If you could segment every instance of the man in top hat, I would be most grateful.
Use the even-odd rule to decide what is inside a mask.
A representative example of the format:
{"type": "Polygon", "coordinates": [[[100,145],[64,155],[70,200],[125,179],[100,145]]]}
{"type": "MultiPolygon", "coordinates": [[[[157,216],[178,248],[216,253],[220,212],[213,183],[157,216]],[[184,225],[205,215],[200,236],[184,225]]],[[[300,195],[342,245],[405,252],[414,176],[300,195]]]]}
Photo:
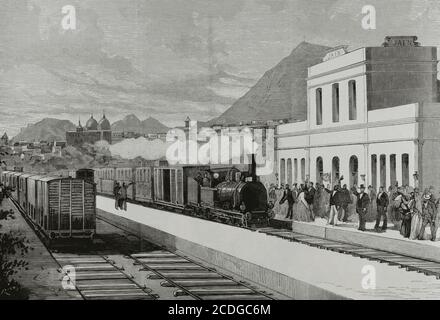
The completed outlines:
{"type": "Polygon", "coordinates": [[[293,219],[293,206],[296,200],[296,193],[291,190],[289,185],[287,183],[285,186],[285,189],[283,197],[280,202],[282,205],[287,199],[288,205],[288,210],[287,214],[286,219],[293,219]]]}
{"type": "Polygon", "coordinates": [[[419,240],[423,240],[423,237],[426,227],[429,223],[431,231],[431,241],[436,241],[436,236],[438,225],[436,225],[437,211],[437,207],[431,192],[426,190],[422,199],[422,214],[423,220],[421,228],[418,237],[419,240]]]}
{"type": "Polygon", "coordinates": [[[369,197],[367,193],[365,193],[365,187],[362,183],[362,185],[360,185],[360,192],[354,191],[355,196],[356,195],[357,199],[356,210],[359,216],[359,226],[358,230],[362,231],[366,231],[366,217],[368,208],[370,201],[369,197]]]}
{"type": "Polygon", "coordinates": [[[329,203],[330,207],[330,211],[329,218],[327,225],[331,225],[336,226],[337,224],[339,214],[342,204],[342,195],[340,191],[340,187],[339,185],[335,185],[333,189],[334,190],[331,190],[327,188],[325,189],[330,195],[329,203]]]}
{"type": "Polygon", "coordinates": [[[377,214],[376,219],[375,230],[378,232],[382,231],[386,231],[387,227],[387,208],[389,204],[389,199],[384,187],[382,185],[379,189],[379,192],[376,199],[377,209],[377,214]],[[380,223],[382,216],[383,218],[383,225],[381,229],[380,228],[380,223]]]}

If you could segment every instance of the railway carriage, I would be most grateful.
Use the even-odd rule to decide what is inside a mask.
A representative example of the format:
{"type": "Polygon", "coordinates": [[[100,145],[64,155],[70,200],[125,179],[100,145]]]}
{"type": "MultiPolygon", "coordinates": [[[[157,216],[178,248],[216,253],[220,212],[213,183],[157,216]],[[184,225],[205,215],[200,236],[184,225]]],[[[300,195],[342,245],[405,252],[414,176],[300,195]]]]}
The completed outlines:
{"type": "Polygon", "coordinates": [[[95,224],[96,210],[95,188],[94,183],[82,179],[61,177],[39,176],[33,176],[28,178],[28,199],[30,210],[33,214],[33,220],[49,238],[93,237],[96,228],[95,224]]]}
{"type": "Polygon", "coordinates": [[[35,175],[33,174],[24,174],[19,177],[19,179],[18,198],[17,199],[18,202],[22,208],[27,209],[28,197],[27,193],[28,187],[28,178],[29,178],[35,175]]]}
{"type": "Polygon", "coordinates": [[[26,214],[33,223],[37,230],[41,232],[44,236],[50,239],[63,238],[91,238],[95,234],[96,228],[96,190],[94,182],[89,180],[69,177],[26,174],[7,171],[1,173],[1,179],[4,184],[12,189],[11,196],[12,200],[16,202],[26,214]]]}
{"type": "Polygon", "coordinates": [[[97,189],[97,192],[100,193],[111,195],[113,194],[113,189],[115,181],[115,168],[98,168],[100,169],[95,169],[95,181],[97,189]]]}
{"type": "Polygon", "coordinates": [[[135,199],[133,200],[149,202],[153,201],[154,194],[152,186],[153,186],[152,167],[141,167],[135,169],[134,184],[135,182],[135,199]]]}

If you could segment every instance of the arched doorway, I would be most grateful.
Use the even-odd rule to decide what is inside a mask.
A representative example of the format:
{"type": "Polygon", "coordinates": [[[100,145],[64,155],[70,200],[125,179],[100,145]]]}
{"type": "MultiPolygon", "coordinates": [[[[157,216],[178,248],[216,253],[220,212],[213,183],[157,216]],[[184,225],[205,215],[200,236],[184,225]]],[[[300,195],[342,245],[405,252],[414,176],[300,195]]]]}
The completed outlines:
{"type": "Polygon", "coordinates": [[[358,170],[358,159],[356,156],[352,156],[350,159],[349,164],[349,170],[350,174],[349,181],[349,186],[351,187],[355,185],[358,186],[359,173],[358,170]]]}
{"type": "Polygon", "coordinates": [[[323,161],[322,157],[318,157],[316,161],[316,182],[318,183],[322,183],[322,176],[324,172],[323,167],[323,161]]]}
{"type": "Polygon", "coordinates": [[[332,160],[332,183],[333,185],[337,185],[339,181],[340,175],[340,161],[338,157],[334,157],[332,160]]]}

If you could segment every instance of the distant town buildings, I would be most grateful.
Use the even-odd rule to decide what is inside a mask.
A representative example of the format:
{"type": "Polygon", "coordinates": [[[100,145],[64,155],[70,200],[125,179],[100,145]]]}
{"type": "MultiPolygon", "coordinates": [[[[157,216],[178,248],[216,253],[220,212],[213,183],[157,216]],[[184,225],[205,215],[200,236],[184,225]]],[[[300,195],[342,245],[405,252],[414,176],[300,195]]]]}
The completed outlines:
{"type": "Polygon", "coordinates": [[[6,132],[5,132],[1,138],[0,139],[0,146],[8,146],[9,144],[9,138],[6,132]]]}
{"type": "Polygon", "coordinates": [[[94,144],[99,141],[107,141],[110,145],[112,142],[112,135],[111,126],[109,121],[103,113],[103,116],[99,123],[94,119],[93,114],[87,122],[84,128],[79,120],[78,126],[75,131],[70,131],[66,132],[66,139],[67,145],[76,147],[80,147],[86,143],[90,144],[94,144]]]}

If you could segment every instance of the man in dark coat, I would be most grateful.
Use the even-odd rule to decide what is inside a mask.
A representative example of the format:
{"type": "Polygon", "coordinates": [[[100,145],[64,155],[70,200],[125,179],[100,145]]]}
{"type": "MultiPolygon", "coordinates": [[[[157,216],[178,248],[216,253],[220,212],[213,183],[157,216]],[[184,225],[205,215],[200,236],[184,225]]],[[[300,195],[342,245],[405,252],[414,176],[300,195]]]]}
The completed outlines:
{"type": "Polygon", "coordinates": [[[382,231],[386,231],[387,227],[387,208],[389,204],[389,199],[387,194],[383,186],[381,186],[379,190],[379,192],[376,199],[377,209],[377,215],[376,219],[375,230],[378,232],[382,231]],[[380,227],[380,223],[382,216],[383,218],[383,224],[381,230],[380,227]]]}
{"type": "Polygon", "coordinates": [[[328,224],[332,224],[335,226],[338,219],[339,213],[342,206],[342,194],[341,194],[339,185],[335,185],[333,190],[325,189],[330,195],[329,206],[330,204],[330,212],[329,219],[327,223],[328,224]]]}
{"type": "Polygon", "coordinates": [[[313,182],[309,182],[308,185],[308,187],[306,195],[306,201],[309,206],[310,210],[312,214],[312,220],[316,219],[315,218],[314,213],[314,209],[313,207],[316,190],[314,187],[314,186],[313,182]]]}
{"type": "Polygon", "coordinates": [[[282,198],[280,202],[282,205],[287,199],[288,203],[288,210],[286,218],[289,219],[293,219],[293,206],[296,200],[296,196],[295,194],[290,188],[288,184],[286,184],[284,193],[282,198]]]}
{"type": "Polygon", "coordinates": [[[370,201],[369,197],[367,193],[365,193],[365,186],[361,184],[360,188],[360,192],[354,191],[355,196],[356,195],[357,199],[356,210],[359,216],[359,226],[358,230],[362,231],[366,231],[366,217],[368,208],[370,201]]]}
{"type": "Polygon", "coordinates": [[[344,184],[340,192],[341,192],[342,209],[343,213],[341,219],[343,222],[347,222],[349,213],[348,212],[348,205],[352,202],[350,194],[350,192],[347,188],[347,186],[348,185],[344,184]]]}
{"type": "Polygon", "coordinates": [[[120,190],[120,202],[119,200],[120,207],[122,210],[127,211],[128,189],[129,186],[135,184],[132,182],[126,185],[125,182],[124,182],[120,190]]]}
{"type": "Polygon", "coordinates": [[[431,193],[427,192],[423,197],[422,210],[422,214],[423,220],[421,229],[419,233],[418,239],[423,241],[423,237],[426,227],[429,223],[431,231],[431,241],[436,241],[436,235],[438,228],[436,221],[437,215],[437,207],[433,197],[431,193]]]}
{"type": "Polygon", "coordinates": [[[121,187],[119,183],[120,182],[115,182],[113,190],[113,193],[115,201],[115,209],[119,210],[119,205],[120,195],[121,187]]]}

